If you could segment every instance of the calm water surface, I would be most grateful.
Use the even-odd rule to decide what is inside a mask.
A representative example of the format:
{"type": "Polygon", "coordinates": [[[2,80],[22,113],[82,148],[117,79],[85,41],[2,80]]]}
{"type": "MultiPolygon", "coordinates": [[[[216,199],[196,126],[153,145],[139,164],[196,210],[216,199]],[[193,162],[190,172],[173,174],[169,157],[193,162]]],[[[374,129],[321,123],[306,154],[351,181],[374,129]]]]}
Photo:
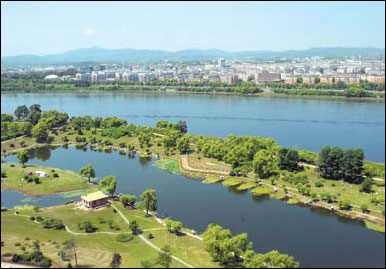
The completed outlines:
{"type": "Polygon", "coordinates": [[[154,126],[157,121],[163,119],[173,121],[186,120],[191,133],[224,137],[229,134],[271,137],[283,145],[301,149],[317,151],[324,146],[359,147],[365,149],[366,159],[385,163],[385,102],[337,100],[331,99],[279,98],[193,94],[165,93],[30,93],[24,94],[1,94],[1,112],[12,113],[18,105],[24,104],[29,105],[37,103],[42,105],[43,109],[54,109],[74,115],[109,116],[117,116],[137,125],[149,125],[154,126]]]}
{"type": "MultiPolygon", "coordinates": [[[[155,166],[153,160],[141,159],[131,159],[116,152],[108,153],[95,152],[90,150],[84,151],[71,147],[67,149],[60,148],[51,151],[47,148],[43,148],[36,151],[36,157],[28,163],[77,171],[86,164],[92,164],[96,170],[98,178],[111,174],[116,175],[118,179],[117,192],[134,194],[138,197],[145,189],[152,188],[156,189],[159,198],[158,211],[162,217],[170,216],[175,219],[182,221],[186,227],[190,227],[202,233],[210,222],[215,222],[232,230],[234,234],[247,232],[257,251],[266,252],[274,249],[293,255],[300,262],[302,267],[385,267],[385,235],[366,229],[361,222],[343,219],[323,210],[287,204],[279,200],[262,198],[254,199],[250,193],[234,191],[219,184],[202,184],[199,180],[168,173],[155,166]]],[[[24,195],[13,191],[3,191],[1,196],[3,204],[9,207],[27,202],[44,206],[49,206],[61,204],[66,200],[58,195],[46,196],[31,200],[26,200],[24,195]]],[[[15,156],[9,156],[4,160],[16,162],[15,156]]]]}

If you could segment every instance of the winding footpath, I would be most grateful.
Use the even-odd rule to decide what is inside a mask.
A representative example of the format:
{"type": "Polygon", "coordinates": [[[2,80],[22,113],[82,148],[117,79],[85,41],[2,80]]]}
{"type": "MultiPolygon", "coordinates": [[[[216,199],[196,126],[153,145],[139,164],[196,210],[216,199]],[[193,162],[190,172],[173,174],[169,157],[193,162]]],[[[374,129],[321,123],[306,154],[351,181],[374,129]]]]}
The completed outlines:
{"type": "MultiPolygon", "coordinates": [[[[84,233],[80,233],[74,232],[69,229],[67,225],[65,225],[65,231],[69,233],[76,236],[85,236],[99,234],[103,234],[116,235],[124,233],[132,233],[130,232],[123,232],[119,233],[109,232],[104,232],[84,233]]],[[[159,252],[164,253],[160,248],[156,246],[142,235],[143,234],[139,234],[138,237],[146,244],[154,249],[159,252]]],[[[191,268],[195,268],[192,265],[173,255],[171,255],[171,258],[187,267],[191,268]]],[[[121,211],[112,204],[111,203],[112,208],[114,208],[124,221],[129,225],[129,220],[125,217],[121,211]]],[[[151,229],[146,229],[142,231],[164,230],[167,228],[153,228],[151,229]]],[[[32,217],[30,215],[16,214],[18,213],[14,212],[14,215],[28,218],[32,217]]],[[[188,235],[196,238],[200,240],[203,240],[199,237],[188,233],[185,233],[188,235]]],[[[39,224],[39,222],[35,220],[34,222],[38,224],[39,224]]],[[[157,218],[155,219],[159,222],[161,221],[157,218]]],[[[163,224],[162,220],[161,223],[163,224]]]]}
{"type": "MultiPolygon", "coordinates": [[[[152,243],[141,234],[138,235],[141,240],[149,246],[161,253],[164,253],[164,251],[163,251],[152,243]]],[[[190,264],[173,255],[171,255],[171,258],[187,267],[191,268],[195,268],[190,264]]],[[[127,224],[128,225],[130,224],[129,220],[124,216],[122,212],[113,205],[111,205],[118,213],[121,217],[127,224]]]]}

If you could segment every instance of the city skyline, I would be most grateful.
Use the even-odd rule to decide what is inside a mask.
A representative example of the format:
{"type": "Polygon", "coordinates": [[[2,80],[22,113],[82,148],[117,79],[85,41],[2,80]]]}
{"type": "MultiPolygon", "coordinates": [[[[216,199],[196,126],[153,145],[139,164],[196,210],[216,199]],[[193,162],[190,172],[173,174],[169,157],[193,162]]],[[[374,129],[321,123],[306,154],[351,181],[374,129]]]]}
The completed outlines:
{"type": "Polygon", "coordinates": [[[188,3],[152,3],[125,2],[95,3],[90,7],[90,2],[68,3],[42,3],[2,2],[2,43],[1,50],[2,56],[29,54],[43,55],[59,53],[89,47],[101,47],[109,49],[120,49],[124,48],[175,51],[187,49],[216,49],[228,51],[272,51],[301,50],[316,47],[366,47],[385,48],[385,2],[345,2],[323,3],[318,2],[306,3],[294,2],[290,3],[272,2],[188,3]]]}

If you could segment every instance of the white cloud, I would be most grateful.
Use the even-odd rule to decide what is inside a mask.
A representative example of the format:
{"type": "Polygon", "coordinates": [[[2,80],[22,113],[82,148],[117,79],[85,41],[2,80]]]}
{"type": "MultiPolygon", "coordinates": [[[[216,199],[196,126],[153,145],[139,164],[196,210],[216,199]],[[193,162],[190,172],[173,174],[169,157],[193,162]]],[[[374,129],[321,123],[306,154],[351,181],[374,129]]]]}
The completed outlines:
{"type": "Polygon", "coordinates": [[[95,34],[95,29],[91,28],[87,28],[83,30],[83,33],[88,36],[91,36],[95,34]]]}

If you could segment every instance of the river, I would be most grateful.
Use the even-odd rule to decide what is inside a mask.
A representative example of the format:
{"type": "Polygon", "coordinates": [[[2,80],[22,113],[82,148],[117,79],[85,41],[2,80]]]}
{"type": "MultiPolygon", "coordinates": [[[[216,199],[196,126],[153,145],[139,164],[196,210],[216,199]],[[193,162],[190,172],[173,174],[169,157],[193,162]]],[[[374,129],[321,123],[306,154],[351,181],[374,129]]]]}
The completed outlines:
{"type": "Polygon", "coordinates": [[[299,149],[307,149],[317,152],[322,147],[327,145],[334,146],[363,148],[367,160],[385,163],[385,102],[362,100],[352,100],[325,98],[261,97],[203,94],[141,92],[131,93],[115,93],[99,92],[97,93],[30,93],[8,94],[1,93],[1,113],[12,113],[18,105],[41,104],[44,110],[54,109],[64,112],[68,112],[70,116],[81,115],[102,116],[100,117],[117,116],[137,125],[147,125],[154,126],[157,121],[163,119],[173,121],[186,120],[190,133],[225,137],[231,133],[235,135],[250,135],[274,138],[279,144],[299,149]]]}
{"type": "MultiPolygon", "coordinates": [[[[156,189],[158,197],[158,211],[160,215],[182,221],[185,226],[202,233],[210,222],[216,222],[224,227],[232,230],[234,234],[246,232],[253,243],[256,251],[265,252],[275,249],[293,256],[301,263],[301,267],[340,267],[351,268],[356,267],[385,268],[385,238],[384,234],[369,230],[359,221],[348,220],[337,216],[330,212],[320,209],[288,204],[280,200],[264,198],[255,198],[247,191],[241,192],[225,187],[221,183],[211,184],[203,184],[197,179],[169,173],[160,169],[154,165],[154,160],[137,158],[133,159],[114,151],[110,153],[80,150],[73,147],[51,150],[47,147],[35,150],[34,157],[29,163],[51,167],[55,167],[77,171],[84,165],[91,164],[95,167],[96,173],[99,178],[111,174],[117,176],[118,180],[117,192],[133,194],[139,197],[144,190],[151,188],[156,189]]],[[[63,204],[66,199],[58,195],[44,196],[39,198],[29,197],[14,191],[2,191],[1,199],[4,206],[10,207],[26,203],[48,206],[63,204]]],[[[17,162],[16,156],[9,156],[4,159],[10,162],[17,162]]]]}

